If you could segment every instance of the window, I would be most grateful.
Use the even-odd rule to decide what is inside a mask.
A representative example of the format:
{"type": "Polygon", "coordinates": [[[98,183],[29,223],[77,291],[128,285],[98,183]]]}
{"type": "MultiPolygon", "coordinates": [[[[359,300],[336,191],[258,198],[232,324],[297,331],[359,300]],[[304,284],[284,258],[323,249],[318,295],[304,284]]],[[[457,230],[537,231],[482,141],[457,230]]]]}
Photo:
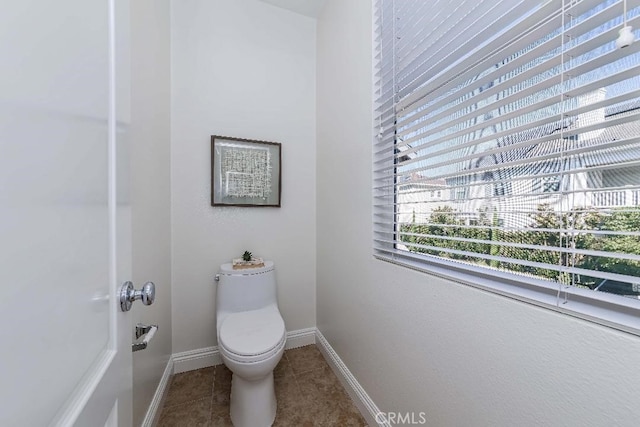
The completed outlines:
{"type": "Polygon", "coordinates": [[[465,200],[468,196],[468,188],[466,187],[458,187],[460,188],[455,188],[452,192],[453,196],[455,200],[465,200]]]}
{"type": "Polygon", "coordinates": [[[547,176],[542,178],[535,178],[533,182],[533,192],[554,193],[560,191],[560,176],[556,175],[551,176],[547,176]]]}
{"type": "Polygon", "coordinates": [[[501,181],[497,181],[493,183],[493,195],[497,197],[499,197],[511,194],[511,183],[509,182],[501,181]]]}
{"type": "MultiPolygon", "coordinates": [[[[624,22],[623,1],[573,0],[525,1],[465,0],[455,3],[376,0],[376,69],[374,164],[374,252],[378,258],[441,275],[580,316],[640,333],[640,204],[640,41],[620,49],[614,43],[624,22]],[[426,183],[438,183],[443,198],[429,197],[435,189],[426,183]]],[[[627,11],[626,20],[637,28],[640,21],[640,8],[632,4],[627,11]]]]}

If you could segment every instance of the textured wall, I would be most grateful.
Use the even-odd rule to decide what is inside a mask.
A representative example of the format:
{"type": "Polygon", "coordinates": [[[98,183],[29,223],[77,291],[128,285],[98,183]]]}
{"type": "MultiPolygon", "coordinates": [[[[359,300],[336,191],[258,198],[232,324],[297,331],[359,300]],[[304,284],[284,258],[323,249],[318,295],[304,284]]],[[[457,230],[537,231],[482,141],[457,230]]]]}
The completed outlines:
{"type": "Polygon", "coordinates": [[[636,426],[640,417],[640,407],[634,397],[640,395],[640,338],[373,259],[372,254],[371,206],[372,158],[371,2],[329,0],[318,22],[318,65],[317,234],[318,238],[317,317],[319,328],[382,411],[425,412],[429,426],[465,426],[560,425],[583,426],[621,425],[636,426]]]}
{"type": "Polygon", "coordinates": [[[246,248],[256,255],[276,261],[279,305],[288,330],[315,326],[315,175],[315,20],[256,0],[172,1],[171,11],[172,25],[172,115],[171,144],[173,261],[172,265],[173,353],[215,346],[215,286],[213,278],[220,264],[240,255],[246,248]],[[213,134],[278,142],[282,143],[282,208],[210,207],[210,138],[213,134]]]}

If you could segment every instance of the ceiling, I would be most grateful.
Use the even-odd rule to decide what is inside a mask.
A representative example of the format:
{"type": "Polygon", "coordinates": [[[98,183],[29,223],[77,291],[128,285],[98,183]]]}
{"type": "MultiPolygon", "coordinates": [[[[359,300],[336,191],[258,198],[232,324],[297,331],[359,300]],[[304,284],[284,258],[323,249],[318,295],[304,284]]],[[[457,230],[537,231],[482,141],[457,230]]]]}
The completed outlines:
{"type": "Polygon", "coordinates": [[[298,13],[304,15],[314,18],[317,18],[326,0],[260,0],[266,3],[298,13]]]}

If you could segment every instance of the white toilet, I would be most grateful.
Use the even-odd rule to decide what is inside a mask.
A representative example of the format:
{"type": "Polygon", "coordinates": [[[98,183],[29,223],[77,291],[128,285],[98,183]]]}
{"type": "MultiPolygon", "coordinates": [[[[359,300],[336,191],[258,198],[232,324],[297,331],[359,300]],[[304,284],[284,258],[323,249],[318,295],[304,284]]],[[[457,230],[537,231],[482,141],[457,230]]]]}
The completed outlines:
{"type": "Polygon", "coordinates": [[[231,263],[223,264],[217,277],[218,281],[216,302],[217,336],[219,349],[223,362],[233,372],[230,407],[230,416],[235,427],[267,427],[273,424],[276,413],[276,402],[273,377],[273,371],[283,355],[286,339],[285,326],[277,305],[275,272],[273,261],[265,261],[265,267],[250,269],[234,270],[231,263]]]}

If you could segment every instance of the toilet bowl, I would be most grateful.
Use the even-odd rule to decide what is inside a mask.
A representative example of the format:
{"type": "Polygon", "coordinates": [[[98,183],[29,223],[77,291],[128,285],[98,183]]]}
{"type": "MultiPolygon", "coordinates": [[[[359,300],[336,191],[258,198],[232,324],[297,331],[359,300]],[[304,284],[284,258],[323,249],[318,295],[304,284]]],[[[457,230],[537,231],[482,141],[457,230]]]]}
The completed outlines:
{"type": "Polygon", "coordinates": [[[276,414],[276,401],[273,377],[273,371],[283,355],[286,341],[286,332],[283,320],[277,307],[275,273],[273,262],[265,262],[265,267],[245,270],[233,270],[231,264],[223,264],[220,269],[216,302],[217,334],[219,351],[224,364],[232,371],[232,380],[230,410],[231,419],[235,427],[266,427],[272,425],[276,414]]]}

